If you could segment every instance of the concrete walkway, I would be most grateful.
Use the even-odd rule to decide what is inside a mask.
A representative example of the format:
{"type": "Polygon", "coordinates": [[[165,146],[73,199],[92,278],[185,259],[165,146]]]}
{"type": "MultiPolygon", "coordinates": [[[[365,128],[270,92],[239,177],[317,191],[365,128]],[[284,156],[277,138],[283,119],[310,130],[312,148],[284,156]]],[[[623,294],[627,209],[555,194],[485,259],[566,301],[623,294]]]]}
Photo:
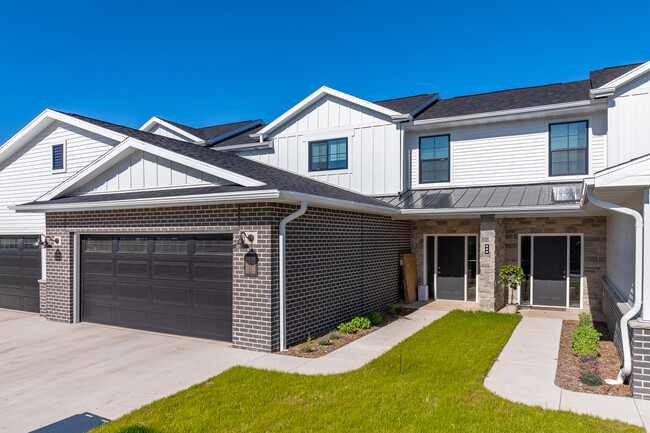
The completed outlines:
{"type": "Polygon", "coordinates": [[[571,411],[576,413],[594,415],[602,418],[619,420],[647,428],[650,424],[650,401],[621,397],[574,392],[562,389],[554,384],[561,333],[562,320],[554,318],[524,317],[517,327],[497,360],[485,379],[485,386],[494,393],[509,400],[533,406],[540,406],[550,409],[571,411]]]}
{"type": "Polygon", "coordinates": [[[321,374],[337,374],[357,369],[378,357],[419,330],[445,315],[447,311],[421,309],[409,315],[405,318],[392,323],[337,350],[322,357],[309,359],[277,354],[268,354],[245,364],[246,366],[269,370],[312,375],[321,374]]]}

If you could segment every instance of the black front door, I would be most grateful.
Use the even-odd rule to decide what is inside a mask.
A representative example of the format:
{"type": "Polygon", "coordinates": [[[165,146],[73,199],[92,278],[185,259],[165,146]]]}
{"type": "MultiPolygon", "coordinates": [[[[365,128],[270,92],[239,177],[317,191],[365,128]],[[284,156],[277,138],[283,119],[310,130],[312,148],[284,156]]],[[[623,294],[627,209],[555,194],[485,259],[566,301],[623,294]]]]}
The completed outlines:
{"type": "Polygon", "coordinates": [[[440,236],[438,239],[438,256],[437,299],[464,300],[465,283],[464,279],[465,269],[465,236],[440,236]]]}
{"type": "Polygon", "coordinates": [[[567,282],[567,236],[534,236],[533,261],[533,305],[566,307],[567,282]]]}

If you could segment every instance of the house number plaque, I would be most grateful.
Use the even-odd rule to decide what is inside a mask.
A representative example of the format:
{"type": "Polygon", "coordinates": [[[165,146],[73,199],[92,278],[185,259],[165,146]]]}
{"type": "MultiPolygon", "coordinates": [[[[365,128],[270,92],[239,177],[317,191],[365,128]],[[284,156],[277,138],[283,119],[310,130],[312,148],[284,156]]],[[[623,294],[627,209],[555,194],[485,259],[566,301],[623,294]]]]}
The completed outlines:
{"type": "Polygon", "coordinates": [[[250,277],[258,277],[258,265],[259,259],[257,253],[253,251],[249,251],[249,252],[245,254],[244,260],[245,264],[245,276],[250,277]]]}

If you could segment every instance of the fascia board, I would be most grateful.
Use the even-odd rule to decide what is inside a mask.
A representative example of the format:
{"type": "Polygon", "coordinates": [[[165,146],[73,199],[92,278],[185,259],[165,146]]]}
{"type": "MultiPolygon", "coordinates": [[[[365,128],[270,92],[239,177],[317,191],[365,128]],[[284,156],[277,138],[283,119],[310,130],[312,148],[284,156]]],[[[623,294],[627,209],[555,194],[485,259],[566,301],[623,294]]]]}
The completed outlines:
{"type": "Polygon", "coordinates": [[[201,144],[205,142],[203,139],[192,134],[167,122],[166,121],[155,116],[153,116],[150,120],[146,122],[143,126],[138,129],[148,132],[155,124],[157,124],[169,129],[180,135],[185,136],[193,140],[198,144],[201,144]]]}

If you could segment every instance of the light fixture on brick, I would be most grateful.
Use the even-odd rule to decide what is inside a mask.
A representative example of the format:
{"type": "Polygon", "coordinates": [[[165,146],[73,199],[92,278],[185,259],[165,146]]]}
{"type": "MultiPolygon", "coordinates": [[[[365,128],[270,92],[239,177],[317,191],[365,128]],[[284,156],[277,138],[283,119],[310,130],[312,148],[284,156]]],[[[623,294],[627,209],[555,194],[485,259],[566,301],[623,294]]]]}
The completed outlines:
{"type": "Polygon", "coordinates": [[[254,235],[251,234],[249,235],[245,233],[246,232],[241,230],[241,209],[239,204],[238,207],[238,225],[240,232],[237,243],[234,244],[233,249],[248,249],[249,247],[245,240],[248,240],[252,244],[254,240],[254,235]]]}

